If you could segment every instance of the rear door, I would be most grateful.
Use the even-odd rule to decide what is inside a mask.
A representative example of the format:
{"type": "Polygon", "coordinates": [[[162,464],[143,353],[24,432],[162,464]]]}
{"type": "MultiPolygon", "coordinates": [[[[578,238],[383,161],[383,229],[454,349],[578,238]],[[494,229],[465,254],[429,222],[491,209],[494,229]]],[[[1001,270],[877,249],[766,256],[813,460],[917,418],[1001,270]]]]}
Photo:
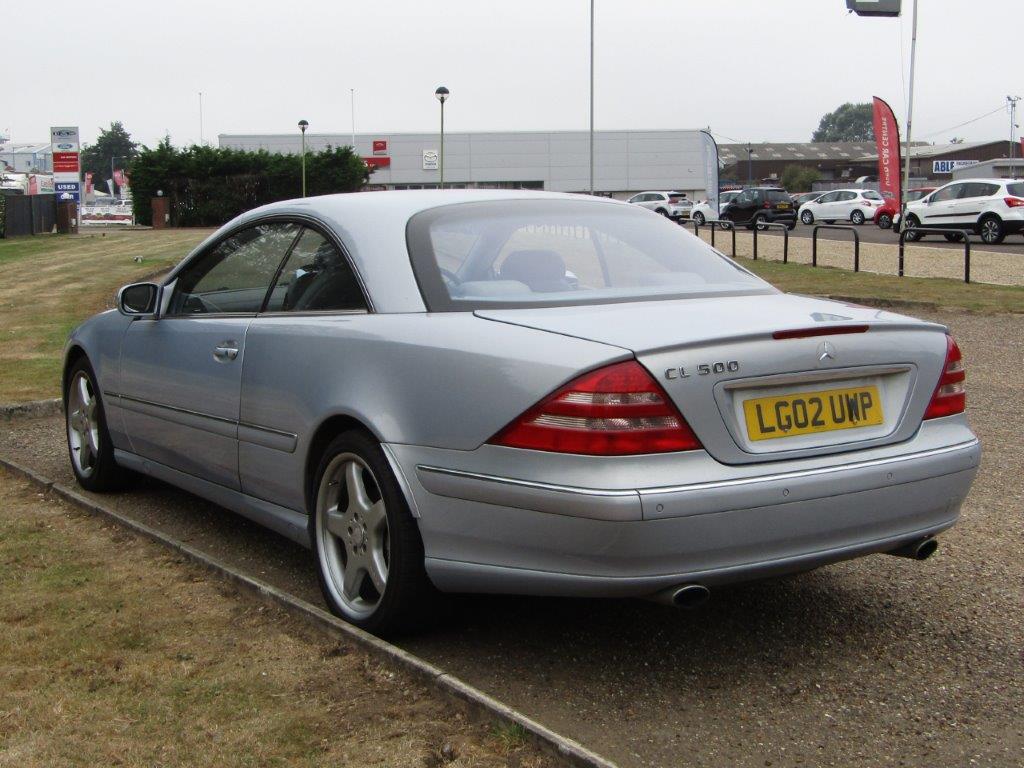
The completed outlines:
{"type": "Polygon", "coordinates": [[[858,195],[856,192],[848,190],[842,190],[837,193],[836,201],[833,207],[832,216],[839,220],[844,220],[849,219],[857,203],[858,195]]]}
{"type": "Polygon", "coordinates": [[[189,262],[163,290],[172,292],[165,314],[157,319],[138,319],[131,323],[123,339],[121,353],[121,395],[127,435],[136,454],[185,473],[237,490],[239,486],[237,441],[242,366],[247,328],[262,306],[279,267],[294,242],[300,227],[292,223],[274,222],[246,227],[215,243],[189,262]]]}
{"type": "Polygon", "coordinates": [[[948,185],[933,193],[926,204],[921,207],[921,220],[923,225],[927,227],[946,227],[954,225],[957,214],[956,208],[958,199],[965,190],[966,184],[962,183],[948,185]]]}
{"type": "Polygon", "coordinates": [[[1000,187],[997,183],[977,182],[970,182],[962,185],[963,189],[960,195],[951,203],[950,212],[956,215],[950,216],[950,224],[973,227],[977,222],[989,198],[997,193],[1000,187]]]}

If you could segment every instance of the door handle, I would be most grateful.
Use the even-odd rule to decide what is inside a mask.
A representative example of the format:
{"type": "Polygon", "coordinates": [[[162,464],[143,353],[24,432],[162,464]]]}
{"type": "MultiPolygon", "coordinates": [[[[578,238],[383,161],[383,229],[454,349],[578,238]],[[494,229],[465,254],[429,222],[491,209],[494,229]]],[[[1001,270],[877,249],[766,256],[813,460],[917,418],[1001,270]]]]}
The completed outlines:
{"type": "Polygon", "coordinates": [[[232,361],[237,358],[239,350],[234,342],[223,342],[214,348],[213,356],[217,359],[223,361],[232,361]]]}

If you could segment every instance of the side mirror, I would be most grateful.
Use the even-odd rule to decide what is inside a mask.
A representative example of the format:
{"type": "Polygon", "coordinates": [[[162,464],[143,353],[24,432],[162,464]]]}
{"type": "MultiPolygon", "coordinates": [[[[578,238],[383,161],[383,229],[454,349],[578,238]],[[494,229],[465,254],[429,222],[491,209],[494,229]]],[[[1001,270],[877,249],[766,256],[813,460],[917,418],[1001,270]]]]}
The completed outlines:
{"type": "Polygon", "coordinates": [[[117,308],[124,315],[132,317],[147,316],[154,316],[157,311],[158,298],[160,293],[160,286],[154,283],[135,283],[122,287],[117,296],[117,308]]]}

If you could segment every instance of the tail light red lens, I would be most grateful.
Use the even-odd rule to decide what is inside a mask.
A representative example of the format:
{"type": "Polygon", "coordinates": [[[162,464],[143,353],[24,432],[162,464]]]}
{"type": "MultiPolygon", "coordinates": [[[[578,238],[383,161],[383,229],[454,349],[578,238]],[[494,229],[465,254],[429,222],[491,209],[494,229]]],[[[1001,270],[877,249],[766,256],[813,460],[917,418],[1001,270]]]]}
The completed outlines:
{"type": "Polygon", "coordinates": [[[961,351],[952,337],[947,335],[947,350],[944,368],[931,400],[925,413],[924,419],[938,418],[963,412],[965,408],[965,370],[963,364],[961,351]]]}
{"type": "Polygon", "coordinates": [[[646,454],[700,449],[701,445],[681,414],[650,374],[635,360],[607,366],[583,375],[565,385],[519,417],[488,441],[496,445],[554,452],[604,456],[646,454]]]}
{"type": "Polygon", "coordinates": [[[1013,197],[1008,197],[1003,199],[1007,206],[1011,208],[1020,207],[1024,207],[1024,199],[1013,197]]]}

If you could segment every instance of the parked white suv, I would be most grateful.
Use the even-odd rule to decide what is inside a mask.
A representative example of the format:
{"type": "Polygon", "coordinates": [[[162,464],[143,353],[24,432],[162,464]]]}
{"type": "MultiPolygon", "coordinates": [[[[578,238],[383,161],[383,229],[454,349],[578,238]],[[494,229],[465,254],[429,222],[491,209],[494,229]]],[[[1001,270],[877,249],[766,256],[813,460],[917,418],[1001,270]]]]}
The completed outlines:
{"type": "MultiPolygon", "coordinates": [[[[1006,235],[1024,231],[1024,181],[1005,179],[967,179],[949,183],[917,201],[907,203],[907,226],[918,230],[907,235],[907,240],[918,241],[926,233],[917,228],[968,230],[979,235],[985,244],[1000,244],[1006,235]]],[[[953,241],[960,239],[959,233],[945,232],[946,239],[953,241]]]]}
{"type": "MultiPolygon", "coordinates": [[[[718,219],[718,212],[714,211],[707,199],[694,204],[690,216],[690,218],[702,225],[709,220],[714,220],[718,219]]],[[[724,191],[719,193],[719,211],[723,210],[727,204],[740,194],[741,190],[734,190],[730,191],[724,191]]]]}
{"type": "Polygon", "coordinates": [[[825,193],[813,200],[804,203],[799,210],[799,220],[807,226],[818,220],[830,223],[837,221],[849,221],[856,225],[861,225],[867,220],[872,220],[877,209],[884,204],[885,200],[879,192],[873,190],[855,189],[842,189],[825,193]]]}
{"type": "Polygon", "coordinates": [[[693,205],[692,201],[688,200],[685,193],[677,192],[652,192],[641,192],[629,198],[627,202],[644,207],[675,220],[688,218],[693,205]]]}

